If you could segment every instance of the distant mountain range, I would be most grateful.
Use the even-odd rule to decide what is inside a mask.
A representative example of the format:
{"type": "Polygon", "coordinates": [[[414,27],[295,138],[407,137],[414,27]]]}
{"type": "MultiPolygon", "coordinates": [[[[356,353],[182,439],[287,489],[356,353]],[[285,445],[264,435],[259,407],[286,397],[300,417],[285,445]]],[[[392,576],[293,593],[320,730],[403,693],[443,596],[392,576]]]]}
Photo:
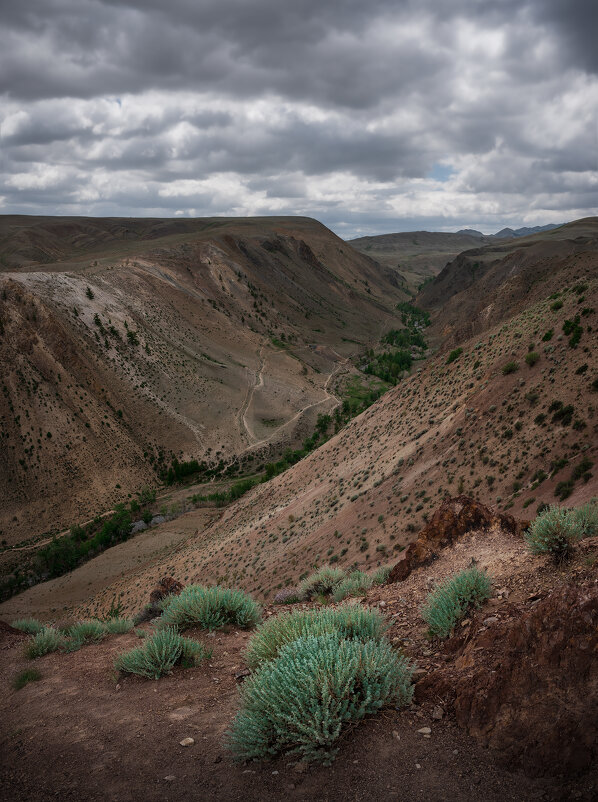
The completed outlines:
{"type": "Polygon", "coordinates": [[[463,229],[455,233],[480,238],[485,237],[491,237],[503,239],[511,238],[522,237],[546,231],[559,227],[563,224],[548,224],[544,226],[524,227],[513,229],[508,227],[501,230],[493,235],[484,235],[483,233],[473,229],[463,229]]]}

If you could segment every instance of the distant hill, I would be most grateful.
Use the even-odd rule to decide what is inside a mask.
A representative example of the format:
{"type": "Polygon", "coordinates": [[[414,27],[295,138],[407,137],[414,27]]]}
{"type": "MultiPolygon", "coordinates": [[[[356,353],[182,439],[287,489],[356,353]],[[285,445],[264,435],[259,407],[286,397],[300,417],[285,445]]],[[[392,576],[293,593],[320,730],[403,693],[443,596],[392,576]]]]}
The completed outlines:
{"type": "Polygon", "coordinates": [[[483,233],[473,229],[463,229],[457,232],[457,234],[478,238],[490,237],[503,239],[527,236],[560,227],[561,224],[548,224],[544,226],[525,227],[514,229],[508,227],[501,230],[493,235],[484,235],[483,233]]]}
{"type": "Polygon", "coordinates": [[[417,299],[418,304],[432,312],[439,331],[454,344],[510,317],[536,301],[561,290],[598,273],[598,217],[591,217],[572,222],[559,227],[551,227],[525,237],[513,237],[509,239],[492,238],[489,244],[463,252],[445,266],[437,277],[423,288],[417,299]]]}

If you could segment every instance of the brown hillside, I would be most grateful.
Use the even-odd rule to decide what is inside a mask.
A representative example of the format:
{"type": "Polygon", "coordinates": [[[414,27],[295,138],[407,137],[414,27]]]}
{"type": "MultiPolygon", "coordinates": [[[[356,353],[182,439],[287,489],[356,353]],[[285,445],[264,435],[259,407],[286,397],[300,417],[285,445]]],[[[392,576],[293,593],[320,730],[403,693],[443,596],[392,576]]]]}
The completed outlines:
{"type": "Polygon", "coordinates": [[[90,517],[155,480],[159,456],[229,462],[243,454],[260,460],[311,433],[318,414],[338,403],[329,392],[330,381],[345,365],[348,355],[379,338],[381,331],[397,324],[392,309],[403,296],[394,273],[358,254],[318,222],[304,218],[213,219],[188,221],[2,217],[0,221],[0,357],[2,372],[0,412],[4,459],[0,463],[0,538],[13,542],[90,517]]]}
{"type": "Polygon", "coordinates": [[[586,218],[534,235],[496,243],[462,253],[445,267],[437,277],[420,292],[416,303],[433,312],[435,327],[445,342],[454,345],[511,317],[550,294],[560,291],[587,276],[592,277],[598,273],[598,218],[586,218]]]}

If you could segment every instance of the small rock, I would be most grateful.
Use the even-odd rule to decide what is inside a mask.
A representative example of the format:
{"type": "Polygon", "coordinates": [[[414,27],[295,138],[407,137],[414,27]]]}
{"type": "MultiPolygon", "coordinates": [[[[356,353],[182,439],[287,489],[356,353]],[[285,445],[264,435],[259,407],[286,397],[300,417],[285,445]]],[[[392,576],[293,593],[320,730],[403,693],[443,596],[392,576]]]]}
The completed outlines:
{"type": "Polygon", "coordinates": [[[279,773],[278,771],[274,771],[273,770],[272,775],[278,775],[279,773]]]}
{"type": "Polygon", "coordinates": [[[429,727],[425,727],[418,729],[417,732],[423,735],[430,735],[431,733],[431,728],[429,727]]]}
{"type": "Polygon", "coordinates": [[[392,737],[397,740],[400,740],[400,736],[397,730],[393,730],[392,733],[392,737]]]}
{"type": "Polygon", "coordinates": [[[498,622],[499,621],[498,617],[494,616],[490,616],[483,621],[483,625],[485,626],[489,626],[494,624],[498,622]]]}
{"type": "Polygon", "coordinates": [[[461,623],[461,627],[464,627],[470,625],[471,622],[470,619],[465,618],[461,623]]]}
{"type": "Polygon", "coordinates": [[[416,763],[415,766],[416,769],[421,769],[421,765],[418,763],[416,763]]]}
{"type": "Polygon", "coordinates": [[[387,605],[388,604],[384,601],[380,601],[378,606],[381,608],[385,608],[387,605]]]}
{"type": "Polygon", "coordinates": [[[295,772],[300,773],[304,773],[307,769],[307,764],[303,761],[298,761],[293,767],[295,772]]]}
{"type": "Polygon", "coordinates": [[[180,741],[180,745],[184,747],[187,747],[192,745],[195,743],[194,739],[190,737],[187,737],[180,741]]]}
{"type": "Polygon", "coordinates": [[[508,598],[509,594],[509,590],[507,588],[503,588],[497,591],[497,596],[501,596],[505,598],[508,598]]]}
{"type": "Polygon", "coordinates": [[[436,706],[435,706],[432,712],[432,718],[435,720],[440,720],[442,719],[444,715],[444,711],[442,707],[438,705],[436,706]]]}
{"type": "Polygon", "coordinates": [[[165,782],[166,781],[171,782],[175,780],[175,775],[168,775],[164,777],[165,782]]]}

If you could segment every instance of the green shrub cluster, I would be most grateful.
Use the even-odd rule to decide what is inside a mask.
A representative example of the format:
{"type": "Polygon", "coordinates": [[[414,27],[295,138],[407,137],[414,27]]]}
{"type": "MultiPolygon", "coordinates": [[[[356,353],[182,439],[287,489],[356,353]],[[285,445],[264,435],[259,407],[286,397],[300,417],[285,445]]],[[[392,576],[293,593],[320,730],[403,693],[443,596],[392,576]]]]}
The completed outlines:
{"type": "Polygon", "coordinates": [[[132,620],[118,617],[116,618],[108,619],[104,624],[107,633],[112,634],[124,634],[129,632],[133,628],[134,624],[132,620]]]}
{"type": "Polygon", "coordinates": [[[369,609],[359,605],[344,605],[337,608],[326,608],[306,610],[298,610],[271,617],[258,627],[248,646],[245,656],[247,664],[251,669],[255,669],[262,664],[274,660],[283,646],[298,639],[334,633],[340,640],[355,640],[364,641],[381,638],[388,626],[384,618],[378,611],[369,609]]]}
{"type": "Polygon", "coordinates": [[[342,569],[325,566],[314,573],[301,582],[298,589],[300,597],[304,600],[309,600],[316,596],[332,594],[336,588],[345,579],[345,573],[342,569]]]}
{"type": "Polygon", "coordinates": [[[307,577],[299,586],[297,590],[298,600],[308,601],[317,596],[331,596],[335,602],[339,602],[348,597],[362,595],[374,584],[379,585],[384,584],[390,572],[390,568],[386,566],[378,568],[373,574],[369,575],[364,572],[357,570],[347,574],[343,569],[325,566],[307,577]]]}
{"type": "Polygon", "coordinates": [[[44,629],[44,625],[36,619],[32,618],[26,618],[24,619],[19,619],[12,622],[11,626],[24,632],[30,635],[35,635],[44,629]]]}
{"type": "Polygon", "coordinates": [[[91,619],[78,622],[67,629],[66,634],[67,638],[80,645],[101,641],[107,634],[105,625],[100,621],[96,619],[91,619]]]}
{"type": "Polygon", "coordinates": [[[585,537],[598,533],[598,507],[595,502],[591,502],[577,509],[569,509],[553,505],[542,511],[533,522],[526,533],[525,538],[528,547],[531,553],[537,555],[547,554],[552,556],[557,563],[567,560],[572,554],[575,543],[585,537]]]}
{"type": "Polygon", "coordinates": [[[25,646],[25,656],[30,659],[35,659],[50,653],[57,651],[63,647],[64,642],[64,638],[58,631],[51,627],[44,627],[41,631],[37,632],[25,646]]]}
{"type": "Polygon", "coordinates": [[[175,627],[165,627],[144,640],[143,645],[135,648],[118,657],[114,663],[115,669],[124,673],[129,673],[152,679],[156,679],[171,672],[174,666],[179,663],[186,667],[198,665],[203,659],[209,659],[211,652],[198,642],[180,635],[175,627]]]}
{"type": "Polygon", "coordinates": [[[422,611],[422,616],[428,625],[430,635],[443,638],[448,636],[458,621],[463,618],[470,607],[479,605],[490,596],[491,588],[491,581],[485,573],[474,567],[462,571],[450,578],[440,585],[430,594],[422,611]]]}
{"type": "Polygon", "coordinates": [[[305,761],[320,761],[329,765],[338,750],[334,746],[345,723],[358,721],[368,714],[375,713],[387,704],[407,705],[412,699],[412,668],[404,657],[397,655],[386,641],[341,640],[337,633],[302,638],[288,643],[281,650],[276,660],[267,663],[245,683],[241,691],[242,708],[236,717],[228,737],[228,745],[237,760],[261,759],[286,751],[297,754],[305,761]]]}
{"type": "Polygon", "coordinates": [[[259,605],[243,591],[216,586],[188,585],[179,595],[167,597],[163,603],[163,611],[160,621],[160,626],[173,626],[180,630],[195,625],[211,631],[227,624],[231,624],[243,629],[250,629],[261,621],[261,610],[259,605]]]}
{"type": "Polygon", "coordinates": [[[450,364],[460,357],[463,352],[463,347],[459,347],[452,350],[448,355],[446,360],[446,364],[450,364]]]}
{"type": "Polygon", "coordinates": [[[333,598],[335,602],[339,602],[349,597],[353,597],[362,595],[366,593],[373,583],[373,579],[367,573],[356,570],[345,577],[341,583],[334,589],[333,598]]]}

